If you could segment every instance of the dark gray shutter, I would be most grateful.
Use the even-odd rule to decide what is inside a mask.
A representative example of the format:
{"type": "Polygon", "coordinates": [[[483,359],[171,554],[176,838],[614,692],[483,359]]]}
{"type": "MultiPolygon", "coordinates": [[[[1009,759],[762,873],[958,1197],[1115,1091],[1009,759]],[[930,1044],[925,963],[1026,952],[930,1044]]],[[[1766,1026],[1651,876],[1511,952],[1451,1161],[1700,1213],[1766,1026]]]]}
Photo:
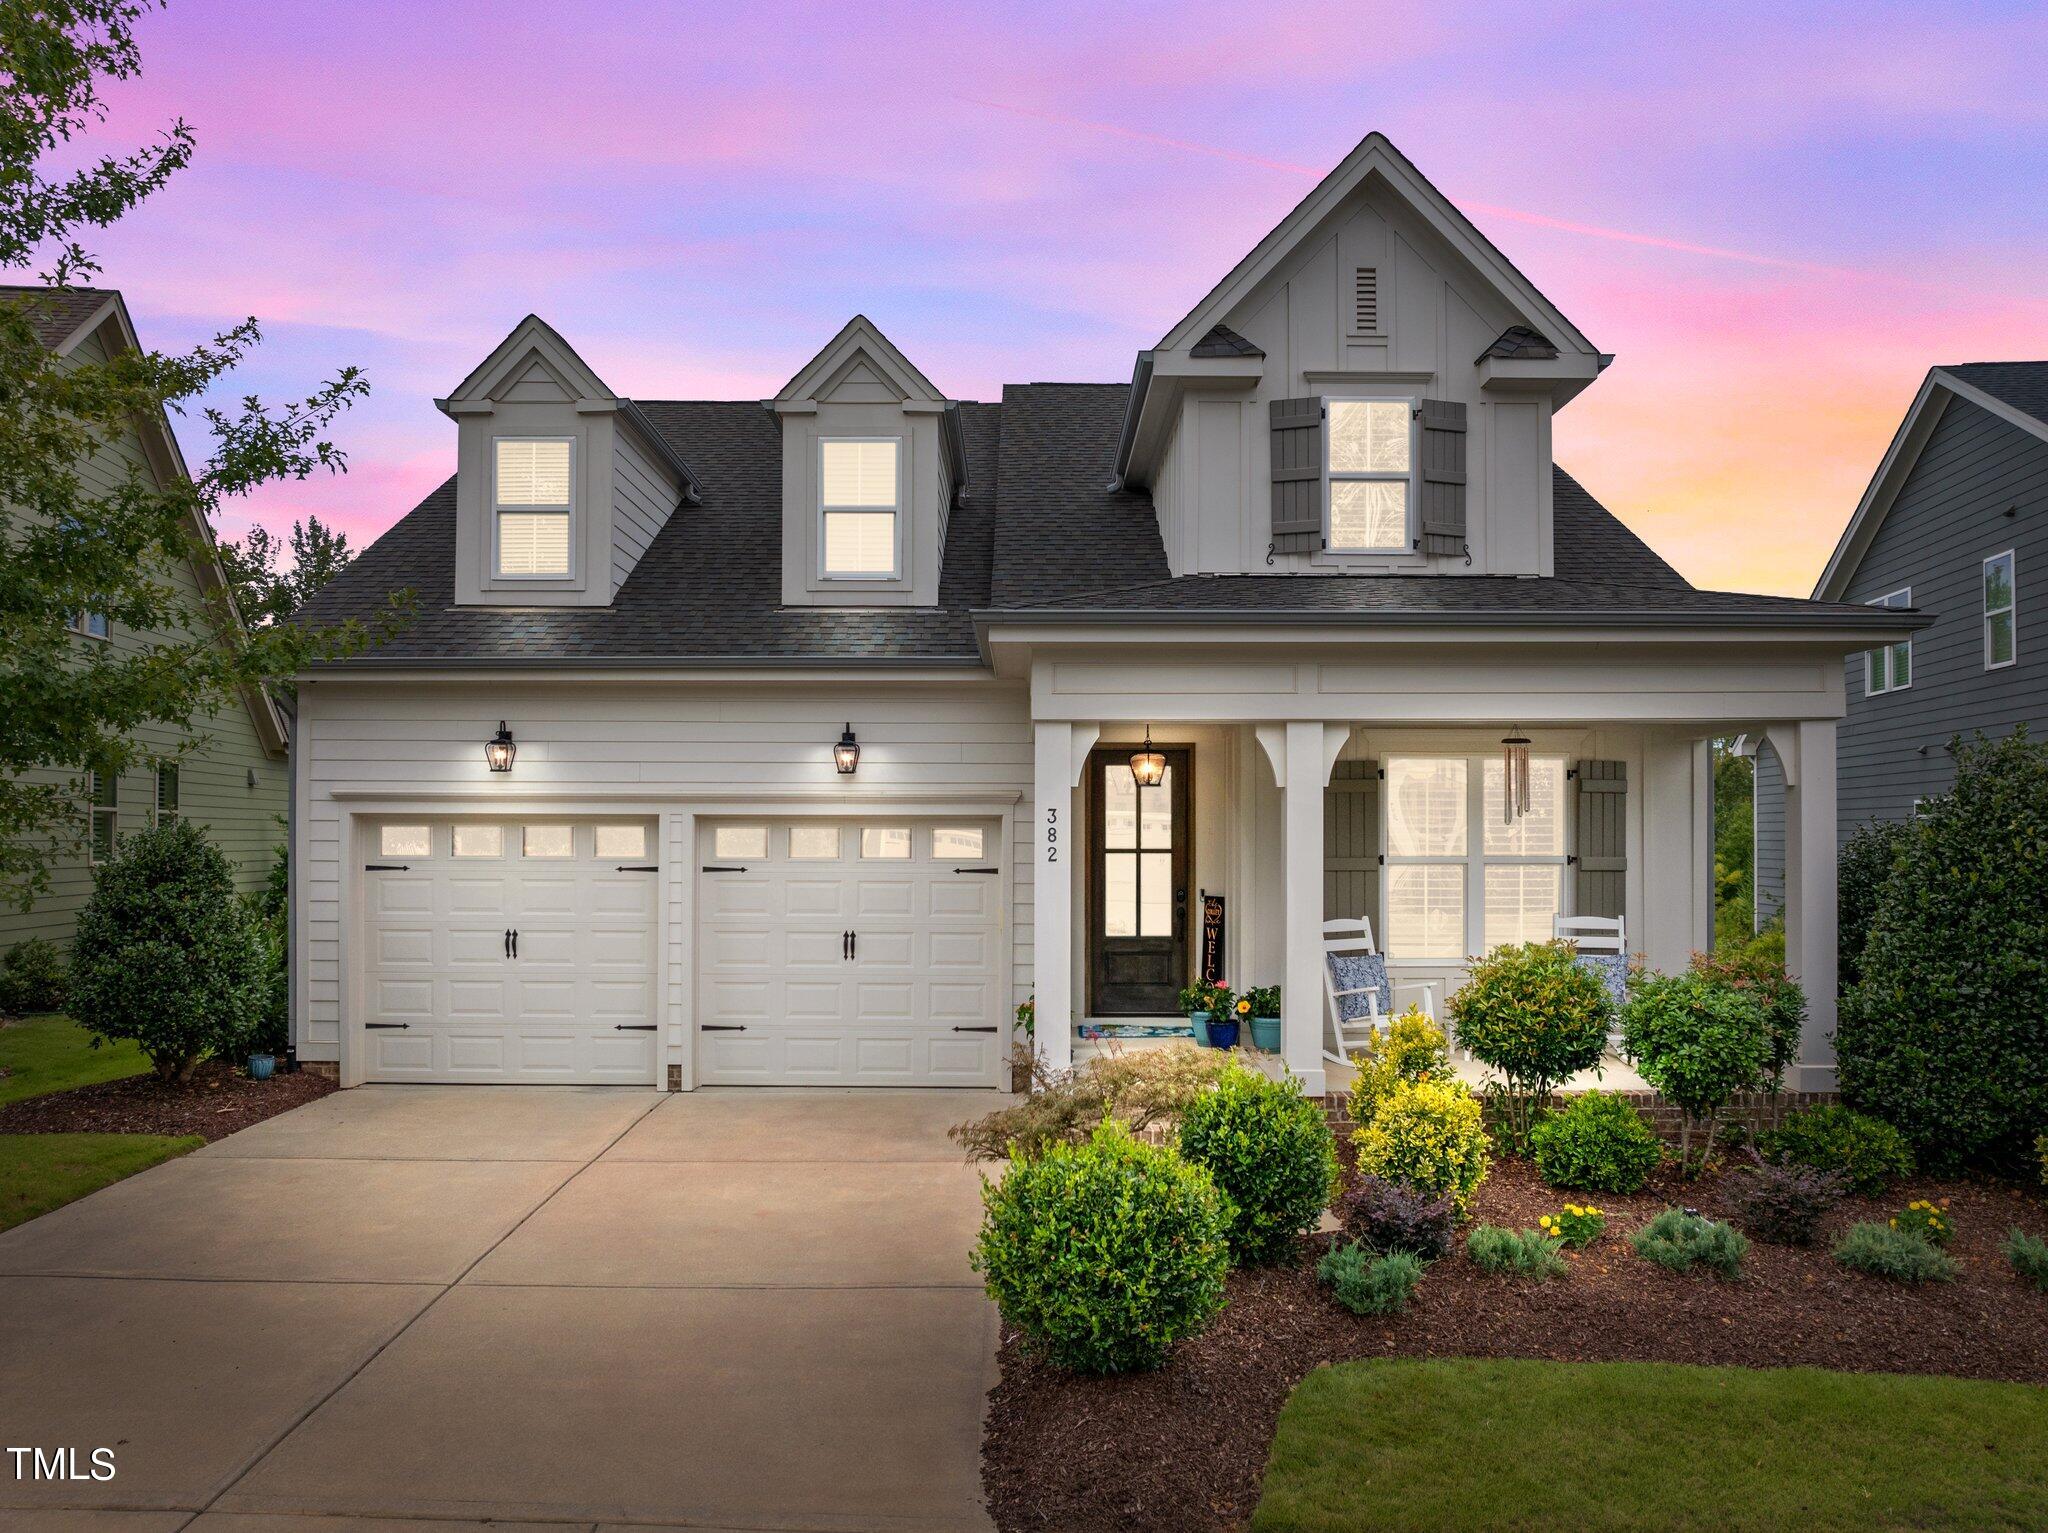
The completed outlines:
{"type": "Polygon", "coordinates": [[[1322,480],[1324,445],[1323,403],[1318,397],[1270,401],[1271,444],[1272,550],[1285,553],[1314,552],[1323,547],[1322,480]]]}
{"type": "Polygon", "coordinates": [[[1576,764],[1577,808],[1575,914],[1619,919],[1624,913],[1626,870],[1626,764],[1618,761],[1582,760],[1576,764]]]}
{"type": "Polygon", "coordinates": [[[1461,556],[1467,553],[1466,472],[1466,406],[1459,402],[1424,399],[1421,403],[1421,515],[1422,551],[1431,555],[1461,556]]]}
{"type": "Polygon", "coordinates": [[[1375,940],[1382,940],[1379,928],[1379,762],[1348,760],[1338,762],[1325,793],[1324,920],[1363,918],[1372,921],[1375,940]]]}

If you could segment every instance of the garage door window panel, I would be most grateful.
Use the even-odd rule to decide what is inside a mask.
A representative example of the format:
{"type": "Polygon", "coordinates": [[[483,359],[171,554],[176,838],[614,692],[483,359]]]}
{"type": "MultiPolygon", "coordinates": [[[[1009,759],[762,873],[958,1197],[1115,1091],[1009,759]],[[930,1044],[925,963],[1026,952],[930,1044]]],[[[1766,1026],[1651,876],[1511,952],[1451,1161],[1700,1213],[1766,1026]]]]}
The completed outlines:
{"type": "Polygon", "coordinates": [[[572,826],[564,824],[531,824],[523,827],[522,840],[523,855],[527,858],[553,860],[568,859],[574,857],[574,831],[572,826]]]}
{"type": "Polygon", "coordinates": [[[433,833],[431,827],[424,825],[383,825],[379,832],[379,855],[385,857],[430,857],[433,853],[433,833]]]}
{"type": "Polygon", "coordinates": [[[456,825],[453,831],[453,855],[458,858],[502,858],[504,849],[503,827],[498,825],[456,825]]]}
{"type": "Polygon", "coordinates": [[[601,859],[637,860],[647,856],[647,830],[643,824],[599,824],[595,830],[595,855],[601,859]]]}
{"type": "Polygon", "coordinates": [[[715,830],[713,840],[715,856],[721,859],[764,859],[767,854],[768,833],[765,826],[721,826],[715,830]]]}
{"type": "Polygon", "coordinates": [[[801,825],[791,827],[789,834],[789,855],[792,861],[837,861],[841,854],[841,839],[839,827],[831,825],[820,826],[801,825]]]}
{"type": "Polygon", "coordinates": [[[911,833],[907,826],[870,827],[861,830],[861,858],[871,860],[908,860],[911,855],[911,833]]]}

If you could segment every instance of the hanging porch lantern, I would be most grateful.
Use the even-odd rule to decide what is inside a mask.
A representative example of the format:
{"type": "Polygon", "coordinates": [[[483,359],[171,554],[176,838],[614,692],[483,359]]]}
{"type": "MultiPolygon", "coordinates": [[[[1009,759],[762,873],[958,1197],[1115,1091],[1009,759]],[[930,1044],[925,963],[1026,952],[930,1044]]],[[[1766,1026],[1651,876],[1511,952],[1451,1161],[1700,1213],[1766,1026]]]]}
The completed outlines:
{"type": "Polygon", "coordinates": [[[1528,813],[1530,805],[1530,740],[1517,730],[1501,741],[1503,752],[1503,807],[1504,823],[1512,824],[1517,817],[1528,813]]]}
{"type": "Polygon", "coordinates": [[[511,771],[516,754],[516,747],[505,721],[501,720],[497,733],[485,746],[486,758],[489,770],[495,773],[505,773],[511,771]]]}
{"type": "Polygon", "coordinates": [[[839,740],[833,749],[833,757],[836,770],[840,775],[851,775],[856,771],[860,754],[858,743],[849,721],[845,727],[839,740]]]}
{"type": "Polygon", "coordinates": [[[1143,749],[1131,756],[1130,765],[1137,784],[1142,787],[1157,787],[1163,780],[1166,769],[1166,756],[1153,747],[1148,723],[1143,749]]]}

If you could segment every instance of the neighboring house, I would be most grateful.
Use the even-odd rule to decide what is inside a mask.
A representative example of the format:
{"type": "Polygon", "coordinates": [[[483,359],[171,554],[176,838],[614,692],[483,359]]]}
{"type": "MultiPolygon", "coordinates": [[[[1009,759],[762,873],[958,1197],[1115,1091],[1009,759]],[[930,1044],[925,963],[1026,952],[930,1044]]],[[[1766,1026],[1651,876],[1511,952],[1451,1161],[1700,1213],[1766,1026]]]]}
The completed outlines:
{"type": "MultiPolygon", "coordinates": [[[[1948,791],[1955,775],[1947,745],[1956,735],[2002,737],[2024,724],[2037,739],[2048,733],[2048,649],[2041,575],[2048,570],[2048,361],[1959,364],[1930,370],[1817,584],[1814,599],[1920,608],[1934,619],[1926,630],[1851,658],[1846,665],[1847,714],[1838,731],[1838,837],[1843,842],[1870,821],[1905,821],[1921,800],[1948,791]]],[[[1783,905],[1785,881],[1782,769],[1767,745],[1756,752],[1756,912],[1760,926],[1783,905]]]]}
{"type": "MultiPolygon", "coordinates": [[[[111,856],[124,832],[174,815],[198,823],[234,863],[243,889],[259,889],[283,836],[288,782],[285,721],[273,700],[252,690],[234,706],[195,720],[188,731],[166,725],[143,727],[137,737],[167,757],[185,742],[201,743],[161,769],[135,768],[114,779],[91,778],[89,800],[78,809],[90,832],[88,857],[68,859],[55,870],[52,887],[25,913],[0,905],[0,951],[32,935],[68,944],[77,913],[92,890],[92,867],[111,856]]],[[[41,338],[59,355],[101,360],[140,346],[121,294],[112,290],[0,287],[0,302],[34,301],[41,338]]],[[[137,421],[116,440],[106,442],[79,473],[93,492],[112,494],[138,469],[162,485],[187,472],[174,437],[161,415],[137,421]]],[[[139,650],[148,640],[95,612],[82,612],[73,620],[74,644],[139,650]]],[[[211,553],[174,573],[181,588],[189,590],[195,609],[226,580],[211,553]]],[[[195,529],[210,551],[211,533],[202,523],[195,529]]]]}
{"type": "Polygon", "coordinates": [[[1769,727],[1811,767],[1790,809],[1805,897],[1794,899],[1790,953],[1815,999],[1798,1086],[1828,1084],[1835,944],[1833,754],[1843,656],[1918,629],[1914,611],[1695,590],[1550,460],[1551,420],[1609,360],[1381,136],[1370,136],[1116,384],[1012,384],[995,403],[952,399],[864,317],[852,320],[769,401],[624,400],[552,329],[530,316],[438,405],[456,424],[455,472],[308,606],[315,621],[370,614],[397,587],[420,592],[419,618],[383,647],[303,677],[295,733],[295,1031],[302,1059],[335,1061],[343,1080],[997,1086],[1017,1004],[1035,996],[1037,1048],[1054,1067],[1075,1057],[1080,1025],[1169,1020],[1196,964],[1205,895],[1226,900],[1217,953],[1231,983],[1285,985],[1284,1056],[1312,1092],[1322,1090],[1322,922],[1370,916],[1400,978],[1458,979],[1469,953],[1550,932],[1558,911],[1625,916],[1631,946],[1668,969],[1711,940],[1710,738],[1769,727]],[[1532,740],[1530,812],[1504,824],[1502,740],[1532,740]],[[1131,763],[1150,738],[1162,781],[1140,789],[1131,763]]]}

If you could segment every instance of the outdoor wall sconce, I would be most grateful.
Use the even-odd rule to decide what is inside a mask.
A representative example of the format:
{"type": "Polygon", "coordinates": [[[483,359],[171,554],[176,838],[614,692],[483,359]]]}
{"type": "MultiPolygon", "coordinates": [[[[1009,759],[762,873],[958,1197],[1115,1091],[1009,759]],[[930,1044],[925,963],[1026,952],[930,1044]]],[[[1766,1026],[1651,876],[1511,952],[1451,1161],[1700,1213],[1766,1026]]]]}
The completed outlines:
{"type": "Polygon", "coordinates": [[[833,758],[836,771],[842,775],[850,775],[855,772],[859,762],[860,748],[849,721],[833,750],[833,758]]]}
{"type": "Polygon", "coordinates": [[[1163,753],[1153,747],[1148,723],[1143,749],[1130,757],[1130,765],[1136,782],[1143,787],[1157,787],[1163,780],[1166,769],[1166,759],[1163,753]]]}
{"type": "Polygon", "coordinates": [[[501,720],[497,733],[485,746],[485,753],[489,770],[495,773],[509,772],[512,768],[516,754],[516,747],[511,733],[507,727],[505,721],[501,720]]]}

